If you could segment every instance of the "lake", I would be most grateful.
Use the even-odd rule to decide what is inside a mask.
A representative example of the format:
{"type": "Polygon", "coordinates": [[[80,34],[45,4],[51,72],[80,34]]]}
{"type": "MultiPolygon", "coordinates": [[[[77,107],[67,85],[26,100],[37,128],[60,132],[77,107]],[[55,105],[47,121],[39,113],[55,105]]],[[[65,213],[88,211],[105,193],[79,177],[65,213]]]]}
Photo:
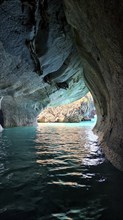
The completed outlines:
{"type": "Polygon", "coordinates": [[[93,134],[92,129],[95,123],[96,122],[90,121],[91,122],[72,123],[40,124],[36,127],[29,127],[7,128],[0,135],[0,220],[58,220],[97,220],[123,220],[123,173],[114,168],[106,159],[98,142],[97,136],[93,134]]]}

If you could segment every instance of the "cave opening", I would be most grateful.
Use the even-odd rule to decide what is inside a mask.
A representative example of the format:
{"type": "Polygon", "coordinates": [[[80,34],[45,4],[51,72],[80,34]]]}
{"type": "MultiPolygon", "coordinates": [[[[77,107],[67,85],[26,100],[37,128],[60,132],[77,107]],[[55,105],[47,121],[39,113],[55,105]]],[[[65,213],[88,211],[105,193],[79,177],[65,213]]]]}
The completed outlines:
{"type": "Polygon", "coordinates": [[[93,98],[91,93],[89,91],[85,96],[78,100],[71,103],[67,104],[62,103],[62,105],[56,106],[51,107],[51,106],[46,108],[38,115],[37,120],[38,123],[79,123],[83,121],[93,121],[93,119],[97,120],[96,108],[95,107],[93,98]]]}

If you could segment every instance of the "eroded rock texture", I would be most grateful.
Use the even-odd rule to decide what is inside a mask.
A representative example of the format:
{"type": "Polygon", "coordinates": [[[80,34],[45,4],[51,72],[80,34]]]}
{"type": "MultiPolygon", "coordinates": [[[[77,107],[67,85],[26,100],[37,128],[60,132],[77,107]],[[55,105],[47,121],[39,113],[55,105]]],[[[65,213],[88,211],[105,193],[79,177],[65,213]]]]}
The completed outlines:
{"type": "Polygon", "coordinates": [[[2,103],[2,108],[4,116],[5,126],[15,126],[30,125],[35,123],[37,115],[48,105],[56,105],[69,103],[78,99],[87,93],[88,90],[83,81],[83,69],[80,57],[77,52],[71,31],[71,27],[67,23],[63,8],[63,1],[52,0],[14,0],[12,1],[1,1],[0,4],[0,96],[4,96],[2,103]]]}
{"type": "Polygon", "coordinates": [[[67,122],[71,123],[85,121],[90,120],[93,118],[94,118],[95,113],[94,102],[93,104],[93,99],[90,93],[88,93],[88,94],[79,100],[76,101],[66,105],[62,105],[60,106],[47,108],[39,114],[38,118],[38,122],[44,122],[42,123],[53,122],[67,122]]]}
{"type": "Polygon", "coordinates": [[[83,68],[84,70],[84,76],[86,83],[93,95],[98,113],[98,120],[96,128],[108,159],[119,169],[123,170],[123,94],[123,7],[123,0],[68,0],[18,0],[8,1],[2,0],[0,3],[0,95],[4,96],[2,107],[4,115],[5,126],[28,125],[34,123],[39,112],[48,105],[56,105],[69,103],[82,97],[87,91],[83,81],[83,68]],[[65,19],[64,10],[66,15],[65,19]]]}
{"type": "Polygon", "coordinates": [[[96,128],[98,132],[101,141],[104,147],[105,152],[108,158],[114,165],[123,170],[123,103],[123,35],[123,0],[108,0],[104,1],[100,0],[83,0],[79,1],[69,0],[70,1],[65,0],[65,9],[68,22],[71,24],[74,30],[74,36],[81,56],[84,69],[84,74],[86,82],[88,86],[94,97],[97,110],[98,114],[98,120],[96,128]]]}

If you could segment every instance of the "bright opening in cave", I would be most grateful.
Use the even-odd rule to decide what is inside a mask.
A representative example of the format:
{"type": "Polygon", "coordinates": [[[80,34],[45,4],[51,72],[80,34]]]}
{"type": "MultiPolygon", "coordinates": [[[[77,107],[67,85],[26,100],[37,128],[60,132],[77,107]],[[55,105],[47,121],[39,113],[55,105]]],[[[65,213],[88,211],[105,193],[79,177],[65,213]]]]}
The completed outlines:
{"type": "Polygon", "coordinates": [[[78,123],[82,121],[90,121],[95,118],[96,118],[96,110],[94,104],[93,98],[90,92],[88,92],[85,96],[78,100],[73,102],[72,103],[54,107],[48,107],[41,112],[36,120],[40,123],[78,123]]]}

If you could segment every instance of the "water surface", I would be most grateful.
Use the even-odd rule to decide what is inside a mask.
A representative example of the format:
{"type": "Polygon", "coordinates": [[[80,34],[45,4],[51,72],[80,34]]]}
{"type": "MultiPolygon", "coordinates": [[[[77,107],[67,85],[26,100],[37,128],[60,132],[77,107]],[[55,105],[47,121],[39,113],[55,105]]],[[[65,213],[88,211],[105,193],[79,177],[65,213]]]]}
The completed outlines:
{"type": "Polygon", "coordinates": [[[79,124],[39,124],[38,127],[26,127],[6,129],[4,131],[0,136],[0,220],[53,220],[57,219],[62,220],[93,220],[99,219],[102,220],[123,220],[123,175],[120,171],[116,170],[105,158],[98,143],[97,137],[92,132],[93,122],[84,122],[79,124]]]}

